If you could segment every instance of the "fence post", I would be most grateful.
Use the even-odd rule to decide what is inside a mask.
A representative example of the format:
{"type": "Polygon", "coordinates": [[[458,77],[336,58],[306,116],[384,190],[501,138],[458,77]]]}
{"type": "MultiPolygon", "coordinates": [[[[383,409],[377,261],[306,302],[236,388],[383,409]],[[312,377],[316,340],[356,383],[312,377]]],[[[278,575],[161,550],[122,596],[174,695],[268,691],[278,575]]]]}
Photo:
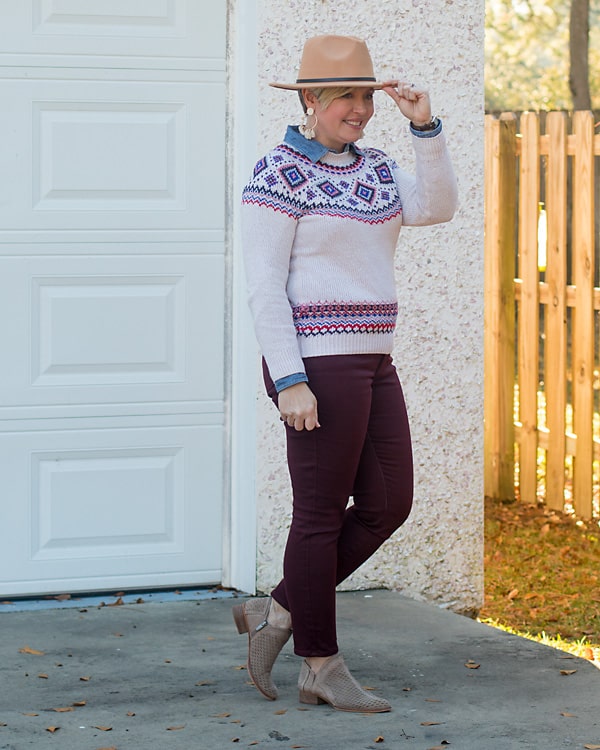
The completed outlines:
{"type": "Polygon", "coordinates": [[[546,129],[549,139],[549,147],[546,172],[547,257],[546,280],[548,288],[548,302],[546,309],[545,379],[546,405],[546,422],[549,432],[546,459],[546,504],[550,509],[563,511],[565,482],[567,367],[567,303],[566,298],[567,270],[567,120],[564,112],[552,112],[547,115],[546,129]]]}
{"type": "Polygon", "coordinates": [[[518,308],[518,353],[519,419],[521,426],[519,441],[519,484],[521,501],[535,504],[537,497],[537,483],[538,411],[537,396],[539,385],[539,313],[538,229],[540,184],[539,125],[538,114],[531,112],[522,113],[520,124],[521,142],[519,177],[519,188],[518,275],[521,280],[521,293],[518,308]]]}
{"type": "Polygon", "coordinates": [[[573,229],[572,233],[573,255],[573,274],[576,287],[575,296],[576,304],[574,315],[572,339],[573,351],[573,389],[574,431],[576,435],[576,449],[574,479],[574,505],[578,516],[592,518],[593,466],[593,376],[594,354],[594,137],[594,119],[591,111],[576,111],[573,120],[573,128],[575,139],[575,151],[573,169],[573,229]]]}
{"type": "Polygon", "coordinates": [[[514,499],[514,423],[513,418],[515,337],[514,332],[515,300],[514,287],[515,265],[515,213],[516,161],[515,157],[516,117],[511,113],[501,116],[499,121],[491,115],[485,117],[485,162],[487,166],[484,191],[485,211],[485,247],[484,274],[485,278],[484,345],[484,393],[485,405],[484,446],[484,486],[486,495],[498,499],[514,499]]]}

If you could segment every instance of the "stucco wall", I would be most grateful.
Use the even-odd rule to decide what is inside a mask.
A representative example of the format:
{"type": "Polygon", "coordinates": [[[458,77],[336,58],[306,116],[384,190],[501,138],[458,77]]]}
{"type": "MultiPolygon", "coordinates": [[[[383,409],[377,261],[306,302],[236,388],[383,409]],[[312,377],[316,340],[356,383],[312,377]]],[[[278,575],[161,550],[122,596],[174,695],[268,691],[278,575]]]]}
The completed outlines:
{"type": "MultiPolygon", "coordinates": [[[[400,313],[394,355],[406,395],[413,433],[416,476],[415,505],[410,519],[378,553],[344,584],[344,588],[388,587],[469,613],[481,606],[483,585],[482,483],[483,347],[483,5],[473,0],[335,0],[261,0],[257,3],[259,80],[257,86],[259,153],[267,150],[280,140],[287,124],[299,121],[300,107],[295,93],[268,88],[269,80],[294,80],[305,38],[320,33],[353,34],[367,39],[378,77],[420,82],[430,89],[435,114],[441,115],[459,181],[460,209],[451,224],[429,228],[402,229],[396,263],[400,313]]],[[[283,428],[261,389],[257,395],[257,487],[258,535],[257,588],[266,592],[279,578],[290,512],[290,490],[283,445],[283,428]]],[[[412,151],[406,121],[385,94],[377,93],[377,112],[362,143],[382,147],[406,167],[412,164],[412,151]]]]}

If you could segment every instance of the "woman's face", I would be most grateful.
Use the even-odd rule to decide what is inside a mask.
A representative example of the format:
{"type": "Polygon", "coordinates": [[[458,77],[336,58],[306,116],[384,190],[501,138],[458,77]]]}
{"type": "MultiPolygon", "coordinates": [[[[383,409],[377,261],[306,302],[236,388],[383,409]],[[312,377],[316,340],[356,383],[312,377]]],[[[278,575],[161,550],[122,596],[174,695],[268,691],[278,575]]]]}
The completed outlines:
{"type": "Polygon", "coordinates": [[[346,144],[357,140],[374,113],[373,88],[355,88],[346,94],[333,100],[326,109],[323,109],[317,99],[313,96],[311,101],[306,97],[307,104],[314,108],[318,121],[315,131],[315,138],[327,148],[337,151],[342,151],[346,144]]]}

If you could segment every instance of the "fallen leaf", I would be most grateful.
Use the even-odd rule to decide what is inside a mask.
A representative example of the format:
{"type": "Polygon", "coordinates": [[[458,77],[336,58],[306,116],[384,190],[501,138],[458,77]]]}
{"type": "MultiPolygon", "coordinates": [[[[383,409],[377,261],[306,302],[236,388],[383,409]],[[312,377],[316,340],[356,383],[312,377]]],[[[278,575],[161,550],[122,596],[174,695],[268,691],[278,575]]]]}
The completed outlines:
{"type": "Polygon", "coordinates": [[[40,673],[39,675],[38,673],[38,678],[43,679],[49,679],[48,674],[44,673],[40,673]]]}
{"type": "Polygon", "coordinates": [[[20,653],[34,655],[45,655],[45,652],[44,652],[40,650],[34,649],[28,646],[24,646],[24,647],[18,649],[19,654],[20,653]]]}
{"type": "Polygon", "coordinates": [[[4,727],[8,726],[8,724],[4,722],[0,722],[0,727],[4,727]]]}
{"type": "Polygon", "coordinates": [[[224,712],[220,714],[213,715],[214,718],[227,718],[231,716],[231,714],[227,712],[224,712]]]}
{"type": "Polygon", "coordinates": [[[109,604],[106,606],[111,607],[122,606],[124,603],[122,598],[120,596],[116,601],[109,604]]]}
{"type": "Polygon", "coordinates": [[[600,750],[600,745],[598,744],[585,744],[584,746],[585,750],[600,750]]]}
{"type": "Polygon", "coordinates": [[[204,686],[210,685],[214,684],[210,681],[206,680],[203,680],[196,683],[195,682],[195,686],[204,686]]]}
{"type": "Polygon", "coordinates": [[[70,712],[74,711],[74,709],[71,705],[70,707],[65,707],[53,708],[52,710],[55,712],[61,713],[70,712]]]}
{"type": "Polygon", "coordinates": [[[234,667],[234,669],[239,671],[240,670],[245,670],[247,668],[246,665],[242,665],[234,667]]]}
{"type": "Polygon", "coordinates": [[[405,692],[409,692],[412,691],[412,688],[408,687],[405,687],[401,689],[405,692]]]}
{"type": "Polygon", "coordinates": [[[516,589],[512,589],[507,595],[507,598],[512,601],[513,600],[517,597],[519,593],[519,589],[515,588],[516,589]]]}
{"type": "Polygon", "coordinates": [[[167,731],[178,731],[184,729],[186,725],[176,725],[178,726],[173,726],[167,727],[167,731]]]}
{"type": "Polygon", "coordinates": [[[560,670],[560,674],[566,676],[572,675],[578,671],[575,669],[572,670],[560,670]]]}
{"type": "Polygon", "coordinates": [[[57,601],[67,601],[71,599],[71,595],[69,594],[61,594],[53,597],[52,598],[57,601]]]}
{"type": "Polygon", "coordinates": [[[81,681],[87,682],[92,678],[89,676],[83,676],[78,679],[81,681]]]}
{"type": "Polygon", "coordinates": [[[444,723],[445,722],[426,721],[425,722],[421,722],[421,726],[434,726],[439,725],[444,723]]]}
{"type": "Polygon", "coordinates": [[[427,702],[436,703],[443,702],[439,699],[430,699],[428,698],[424,700],[427,702]]]}
{"type": "Polygon", "coordinates": [[[72,705],[75,707],[82,707],[86,705],[87,701],[83,700],[82,701],[78,701],[73,703],[72,705]]]}
{"type": "MultiPolygon", "coordinates": [[[[34,712],[25,712],[21,715],[34,717],[39,716],[39,714],[34,712]]],[[[6,724],[2,724],[2,726],[6,726],[6,724]]]]}
{"type": "Polygon", "coordinates": [[[549,531],[550,529],[550,525],[547,523],[540,528],[540,532],[542,535],[546,535],[549,531]]]}
{"type": "Polygon", "coordinates": [[[574,714],[567,712],[561,712],[560,716],[576,718],[578,717],[574,714]]]}
{"type": "Polygon", "coordinates": [[[375,743],[381,743],[385,742],[385,738],[382,736],[377,736],[374,740],[375,743]]]}
{"type": "Polygon", "coordinates": [[[172,663],[172,660],[170,659],[165,659],[164,662],[165,663],[170,664],[168,663],[172,663]]]}
{"type": "Polygon", "coordinates": [[[123,637],[123,634],[121,633],[114,633],[112,634],[116,637],[123,637]]]}
{"type": "Polygon", "coordinates": [[[130,711],[128,712],[127,712],[126,716],[131,717],[132,717],[136,715],[135,712],[130,711]]]}
{"type": "Polygon", "coordinates": [[[234,739],[233,737],[231,741],[234,743],[236,743],[240,741],[240,738],[236,737],[234,739]]]}
{"type": "Polygon", "coordinates": [[[51,726],[46,728],[46,732],[47,731],[51,733],[54,733],[60,729],[60,727],[55,726],[51,726]]]}
{"type": "Polygon", "coordinates": [[[93,728],[97,729],[100,731],[112,731],[112,727],[104,726],[98,726],[94,725],[93,728]]]}
{"type": "Polygon", "coordinates": [[[465,667],[469,669],[476,669],[480,668],[480,664],[471,660],[470,660],[464,664],[465,667]]]}
{"type": "Polygon", "coordinates": [[[284,715],[286,712],[287,714],[287,709],[282,709],[274,712],[274,715],[284,715]]]}

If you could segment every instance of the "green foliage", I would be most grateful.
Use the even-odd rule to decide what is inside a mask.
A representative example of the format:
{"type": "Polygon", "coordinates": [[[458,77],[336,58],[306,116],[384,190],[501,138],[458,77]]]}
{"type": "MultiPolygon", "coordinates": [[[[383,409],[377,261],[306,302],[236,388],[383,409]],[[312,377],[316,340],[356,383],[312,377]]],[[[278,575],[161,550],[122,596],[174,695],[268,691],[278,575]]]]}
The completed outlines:
{"type": "MultiPolygon", "coordinates": [[[[572,105],[568,82],[569,74],[569,0],[486,0],[485,70],[485,89],[486,107],[487,111],[570,109],[572,105]]],[[[590,0],[590,42],[589,47],[590,85],[593,108],[600,108],[600,0],[590,0]]]]}

